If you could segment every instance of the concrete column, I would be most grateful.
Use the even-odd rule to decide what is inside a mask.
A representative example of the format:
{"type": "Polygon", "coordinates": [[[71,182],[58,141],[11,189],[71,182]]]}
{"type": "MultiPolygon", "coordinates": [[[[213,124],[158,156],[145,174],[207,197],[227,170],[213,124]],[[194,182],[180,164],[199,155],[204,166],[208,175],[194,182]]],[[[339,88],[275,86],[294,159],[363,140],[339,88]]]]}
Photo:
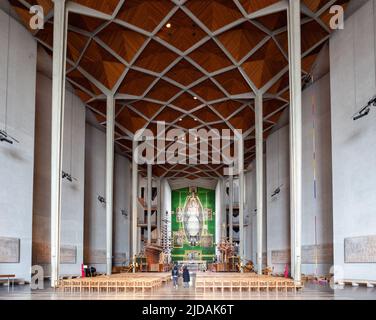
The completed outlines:
{"type": "Polygon", "coordinates": [[[300,1],[289,0],[288,19],[289,60],[290,72],[290,209],[291,237],[291,273],[296,283],[301,283],[301,237],[302,205],[302,116],[301,112],[302,107],[301,84],[301,18],[300,1]]]}
{"type": "Polygon", "coordinates": [[[230,243],[233,243],[233,175],[230,175],[229,178],[229,239],[230,243]]]}
{"type": "Polygon", "coordinates": [[[227,238],[226,225],[226,208],[227,210],[226,204],[226,200],[225,202],[226,196],[225,198],[226,190],[226,182],[224,178],[221,178],[220,180],[221,192],[221,197],[220,201],[221,205],[220,226],[221,233],[220,238],[220,240],[226,239],[227,238]]]}
{"type": "Polygon", "coordinates": [[[243,265],[244,259],[244,240],[245,242],[244,233],[244,178],[244,142],[243,137],[242,135],[238,137],[239,141],[237,141],[237,142],[239,146],[239,165],[238,163],[239,169],[239,234],[240,238],[239,245],[239,253],[240,261],[241,265],[243,265]]]}
{"type": "MultiPolygon", "coordinates": [[[[135,258],[138,251],[138,232],[137,228],[138,222],[138,191],[137,193],[138,187],[138,166],[136,152],[136,148],[138,144],[137,141],[133,141],[132,170],[132,226],[131,230],[132,236],[132,257],[134,267],[135,265],[135,258]]],[[[133,271],[135,272],[135,268],[133,271]]]]}
{"type": "Polygon", "coordinates": [[[61,212],[61,195],[62,169],[63,127],[65,96],[66,51],[67,33],[67,20],[68,16],[66,11],[65,0],[54,0],[54,16],[53,39],[53,61],[52,84],[52,111],[51,134],[51,286],[55,287],[59,278],[60,258],[61,212]]]}
{"type": "Polygon", "coordinates": [[[152,166],[153,165],[149,164],[147,166],[147,243],[148,245],[151,244],[151,214],[152,190],[152,166]]]}
{"type": "Polygon", "coordinates": [[[161,224],[162,216],[161,212],[162,204],[161,189],[162,182],[160,177],[157,182],[157,245],[160,245],[161,243],[161,224]]]}
{"type": "Polygon", "coordinates": [[[255,109],[256,147],[256,192],[257,214],[257,266],[258,274],[262,274],[262,264],[263,248],[262,244],[263,240],[263,194],[264,187],[263,186],[263,153],[263,98],[261,94],[257,94],[255,101],[255,109]]]}
{"type": "Polygon", "coordinates": [[[106,134],[106,253],[107,271],[107,275],[112,275],[112,259],[113,237],[113,200],[114,166],[114,143],[115,121],[115,101],[113,95],[107,95],[107,111],[106,134]]]}

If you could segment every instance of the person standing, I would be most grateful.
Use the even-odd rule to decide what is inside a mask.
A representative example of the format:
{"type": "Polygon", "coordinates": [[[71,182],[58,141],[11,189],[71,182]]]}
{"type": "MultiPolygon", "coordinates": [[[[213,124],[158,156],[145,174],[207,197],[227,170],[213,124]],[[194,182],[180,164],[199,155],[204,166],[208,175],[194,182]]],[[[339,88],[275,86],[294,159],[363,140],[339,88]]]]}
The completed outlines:
{"type": "Polygon", "coordinates": [[[179,272],[177,264],[175,264],[173,270],[172,268],[172,273],[173,285],[175,289],[178,289],[178,284],[179,272]]]}
{"type": "Polygon", "coordinates": [[[183,278],[184,286],[185,288],[189,288],[190,278],[190,274],[188,269],[187,266],[184,266],[183,271],[183,278]]]}

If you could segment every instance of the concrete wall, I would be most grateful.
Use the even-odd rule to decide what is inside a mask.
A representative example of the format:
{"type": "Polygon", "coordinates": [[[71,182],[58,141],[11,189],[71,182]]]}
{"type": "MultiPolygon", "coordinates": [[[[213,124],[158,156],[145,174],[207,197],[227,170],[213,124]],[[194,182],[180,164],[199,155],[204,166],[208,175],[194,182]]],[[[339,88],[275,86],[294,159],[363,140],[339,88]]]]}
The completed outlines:
{"type": "MultiPolygon", "coordinates": [[[[106,272],[106,211],[105,204],[101,204],[98,200],[98,196],[105,197],[105,179],[106,175],[105,164],[106,140],[105,133],[87,123],[86,127],[85,166],[85,211],[84,244],[84,263],[96,267],[98,272],[106,272]]],[[[115,171],[114,175],[115,179],[114,210],[114,240],[113,245],[114,261],[114,265],[123,263],[129,259],[129,234],[130,218],[130,195],[131,191],[130,184],[130,172],[129,161],[125,157],[115,154],[115,171]],[[121,209],[126,209],[128,213],[128,217],[124,217],[121,213],[121,209]]]]}
{"type": "Polygon", "coordinates": [[[4,130],[6,118],[8,133],[16,138],[21,143],[10,145],[4,142],[0,142],[0,179],[1,183],[0,194],[0,237],[19,239],[19,263],[0,263],[0,274],[15,274],[17,278],[22,278],[29,281],[30,277],[32,238],[33,174],[34,158],[34,130],[35,100],[36,56],[36,43],[28,32],[17,22],[12,19],[10,21],[10,29],[8,28],[9,18],[2,10],[0,12],[0,129],[4,130]],[[8,40],[9,39],[9,74],[7,86],[7,72],[8,40]],[[6,117],[5,113],[6,99],[8,104],[6,117]]]}
{"type": "Polygon", "coordinates": [[[279,250],[285,250],[290,248],[290,190],[289,186],[290,182],[289,171],[289,127],[285,126],[269,136],[267,140],[266,149],[267,159],[266,163],[267,177],[266,183],[267,187],[267,210],[268,214],[267,219],[268,228],[267,232],[268,246],[268,265],[274,267],[274,272],[279,273],[283,272],[285,267],[285,263],[272,263],[272,251],[279,250]],[[279,186],[282,191],[273,197],[270,197],[279,186]]]}
{"type": "MultiPolygon", "coordinates": [[[[246,189],[245,202],[246,202],[245,207],[247,208],[247,212],[249,212],[249,224],[244,228],[245,234],[245,260],[251,260],[256,266],[257,262],[257,214],[256,191],[257,193],[256,184],[256,161],[254,160],[251,164],[245,176],[246,189]]],[[[264,199],[263,230],[263,262],[264,268],[266,265],[267,241],[267,217],[268,215],[266,203],[266,196],[264,199]]],[[[264,181],[266,181],[266,167],[264,164],[264,181]]],[[[264,184],[264,194],[266,194],[266,184],[264,184]]],[[[265,164],[265,157],[264,162],[265,164]]]]}
{"type": "MultiPolygon", "coordinates": [[[[332,188],[331,161],[330,88],[330,77],[326,75],[305,90],[302,97],[303,109],[302,108],[303,136],[302,198],[303,203],[302,232],[303,259],[302,270],[304,274],[327,275],[333,262],[333,247],[332,188]]],[[[267,140],[267,201],[268,223],[268,264],[274,268],[274,272],[279,273],[284,271],[285,264],[290,261],[290,211],[289,170],[289,127],[285,126],[269,136],[267,140]],[[281,192],[272,199],[271,194],[281,185],[281,192]],[[272,257],[278,253],[285,257],[278,259],[272,257]]]]}
{"type": "MultiPolygon", "coordinates": [[[[376,217],[375,213],[376,203],[376,173],[375,169],[376,159],[376,128],[375,124],[376,114],[374,108],[368,116],[355,122],[352,119],[353,114],[360,110],[376,92],[375,73],[376,68],[375,39],[376,2],[374,0],[369,2],[352,15],[345,23],[345,29],[334,34],[330,42],[332,102],[332,135],[333,157],[333,203],[334,225],[334,262],[338,269],[335,278],[376,280],[376,269],[374,264],[368,263],[346,263],[344,253],[344,242],[346,238],[376,235],[376,217]]],[[[370,259],[372,254],[370,248],[365,245],[361,247],[365,260],[370,259]]]]}
{"type": "MultiPolygon", "coordinates": [[[[63,171],[73,176],[73,182],[63,179],[62,184],[62,211],[61,238],[62,256],[66,250],[72,254],[71,258],[66,261],[63,257],[60,271],[61,275],[79,275],[83,258],[83,223],[84,201],[84,166],[85,120],[85,107],[78,97],[66,89],[65,100],[63,149],[63,171]]],[[[45,266],[45,276],[50,274],[50,197],[50,183],[51,175],[50,171],[51,155],[51,119],[52,85],[51,79],[42,74],[38,73],[37,78],[36,113],[35,165],[34,172],[34,196],[33,219],[33,264],[45,266]]]]}
{"type": "Polygon", "coordinates": [[[302,194],[303,208],[302,231],[303,260],[302,271],[305,274],[313,274],[324,275],[328,274],[333,263],[333,226],[332,193],[332,157],[331,134],[330,86],[330,76],[326,75],[304,91],[302,96],[303,110],[302,116],[303,128],[303,173],[302,178],[303,190],[302,194]],[[309,249],[313,246],[318,246],[314,257],[308,264],[305,257],[309,258],[309,249]]]}

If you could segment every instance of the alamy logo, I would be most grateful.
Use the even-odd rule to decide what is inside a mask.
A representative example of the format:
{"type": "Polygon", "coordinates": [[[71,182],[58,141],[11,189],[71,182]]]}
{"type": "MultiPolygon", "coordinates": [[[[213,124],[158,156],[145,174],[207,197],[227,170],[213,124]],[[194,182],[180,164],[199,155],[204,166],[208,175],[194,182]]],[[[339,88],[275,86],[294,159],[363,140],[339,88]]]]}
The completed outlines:
{"type": "Polygon", "coordinates": [[[30,20],[29,25],[32,30],[39,30],[44,29],[44,19],[45,21],[44,14],[44,10],[42,6],[38,5],[33,5],[35,6],[31,6],[29,12],[32,16],[30,20]]]}
{"type": "Polygon", "coordinates": [[[142,129],[137,131],[134,136],[135,147],[134,154],[134,160],[138,165],[149,164],[193,164],[224,164],[228,166],[225,170],[225,175],[236,175],[239,171],[243,169],[242,158],[238,156],[243,153],[243,143],[244,143],[242,130],[236,130],[225,129],[221,131],[214,129],[207,130],[203,128],[199,129],[189,129],[187,133],[182,129],[174,128],[166,132],[165,122],[157,122],[157,136],[155,137],[152,131],[148,129],[142,129]]]}

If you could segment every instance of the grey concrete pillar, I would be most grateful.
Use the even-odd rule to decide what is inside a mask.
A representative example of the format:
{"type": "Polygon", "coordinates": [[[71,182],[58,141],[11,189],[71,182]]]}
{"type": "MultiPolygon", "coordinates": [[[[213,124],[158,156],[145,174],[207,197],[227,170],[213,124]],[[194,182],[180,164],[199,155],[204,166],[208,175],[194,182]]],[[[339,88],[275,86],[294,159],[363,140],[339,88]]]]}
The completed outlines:
{"type": "Polygon", "coordinates": [[[264,212],[263,203],[263,189],[264,191],[263,182],[264,184],[263,177],[263,98],[261,94],[257,94],[255,101],[255,118],[256,138],[256,192],[257,214],[257,268],[258,274],[262,275],[263,239],[263,216],[264,212]]]}
{"type": "Polygon", "coordinates": [[[230,243],[233,243],[233,177],[232,173],[229,177],[229,239],[230,243]]]}
{"type": "Polygon", "coordinates": [[[53,39],[53,61],[52,84],[52,111],[51,134],[51,286],[55,287],[59,278],[60,258],[61,213],[61,197],[62,169],[63,127],[65,96],[66,51],[67,35],[67,16],[65,4],[65,0],[54,0],[54,16],[53,39]]]}
{"type": "Polygon", "coordinates": [[[147,244],[151,244],[151,211],[152,204],[151,206],[152,198],[152,166],[153,165],[149,164],[147,166],[147,244]]]}
{"type": "MultiPolygon", "coordinates": [[[[132,226],[131,230],[132,236],[132,259],[134,267],[135,265],[135,258],[138,251],[138,232],[137,228],[138,222],[138,165],[137,161],[136,148],[138,144],[134,139],[133,143],[132,166],[132,226]]],[[[135,272],[135,267],[133,271],[135,272]]]]}
{"type": "Polygon", "coordinates": [[[106,255],[107,271],[107,275],[112,275],[112,260],[113,238],[113,200],[114,166],[114,144],[115,122],[115,101],[113,95],[107,95],[107,111],[106,134],[106,255]]]}
{"type": "Polygon", "coordinates": [[[296,283],[301,283],[301,233],[302,211],[302,122],[301,69],[301,18],[300,1],[289,0],[288,19],[289,58],[290,74],[290,209],[291,237],[291,273],[296,283]]]}

